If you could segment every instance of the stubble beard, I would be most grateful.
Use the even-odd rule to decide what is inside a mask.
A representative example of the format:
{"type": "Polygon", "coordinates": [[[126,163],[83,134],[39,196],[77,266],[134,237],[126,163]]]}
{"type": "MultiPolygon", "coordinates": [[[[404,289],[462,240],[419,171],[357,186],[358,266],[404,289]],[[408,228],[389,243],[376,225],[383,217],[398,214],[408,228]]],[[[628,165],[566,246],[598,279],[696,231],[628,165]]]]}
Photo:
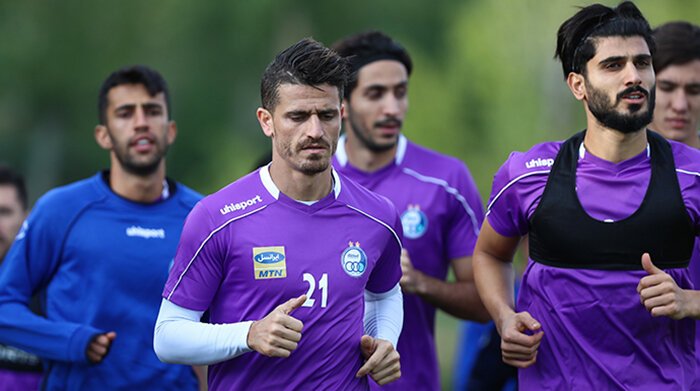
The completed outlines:
{"type": "Polygon", "coordinates": [[[373,140],[370,135],[370,130],[366,128],[358,121],[349,105],[345,107],[348,112],[348,121],[350,126],[350,130],[365,148],[375,153],[381,153],[390,150],[395,147],[398,141],[398,138],[392,142],[381,144],[373,140]]]}
{"type": "Polygon", "coordinates": [[[123,145],[117,142],[110,132],[109,135],[113,145],[115,146],[113,150],[117,160],[124,171],[137,176],[144,177],[150,176],[156,172],[160,166],[161,162],[167,154],[168,148],[166,140],[156,140],[154,153],[151,158],[144,161],[139,161],[137,157],[133,154],[129,152],[129,147],[128,142],[123,145]]]}

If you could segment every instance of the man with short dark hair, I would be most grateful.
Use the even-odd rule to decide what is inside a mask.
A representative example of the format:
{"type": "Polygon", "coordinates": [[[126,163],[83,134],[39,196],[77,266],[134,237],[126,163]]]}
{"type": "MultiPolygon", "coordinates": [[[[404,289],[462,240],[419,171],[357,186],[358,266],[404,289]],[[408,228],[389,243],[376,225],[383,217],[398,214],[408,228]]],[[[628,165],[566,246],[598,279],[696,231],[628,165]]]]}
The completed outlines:
{"type": "Polygon", "coordinates": [[[389,201],[365,189],[332,170],[330,161],[337,144],[343,111],[341,100],[347,76],[346,62],[334,52],[308,37],[281,52],[265,70],[261,85],[262,106],[256,111],[263,133],[272,140],[272,162],[200,201],[187,219],[173,269],[166,284],[154,338],[155,351],[163,361],[193,364],[208,364],[210,390],[264,389],[285,390],[368,390],[368,375],[382,385],[400,376],[399,356],[394,347],[402,326],[402,303],[399,285],[401,236],[398,214],[389,201]],[[205,310],[209,310],[211,325],[197,322],[205,310]]]}
{"type": "Polygon", "coordinates": [[[160,288],[165,283],[186,214],[201,197],[192,190],[167,178],[165,172],[165,156],[176,135],[176,124],[171,120],[167,85],[159,73],[144,66],[135,66],[116,71],[105,80],[98,96],[99,120],[93,134],[99,146],[110,153],[110,168],[87,179],[52,190],[37,202],[6,258],[0,273],[0,341],[36,354],[46,361],[45,388],[51,390],[91,390],[134,389],[153,390],[196,389],[197,383],[192,368],[160,363],[150,343],[158,309],[160,288]],[[44,317],[33,314],[27,304],[37,292],[42,297],[44,317]]]}
{"type": "MultiPolygon", "coordinates": [[[[28,198],[24,178],[7,166],[0,165],[0,264],[1,264],[21,226],[28,213],[28,198]]],[[[38,390],[40,385],[42,368],[40,360],[37,356],[12,347],[0,344],[0,390],[38,390]]]]}
{"type": "MultiPolygon", "coordinates": [[[[653,120],[649,127],[668,139],[678,141],[700,150],[700,138],[697,133],[700,122],[700,26],[682,21],[665,23],[653,30],[656,46],[656,51],[653,57],[653,63],[656,76],[656,104],[653,120]]],[[[694,286],[700,288],[700,241],[696,240],[689,268],[694,286]]],[[[697,364],[700,370],[700,322],[696,322],[695,344],[697,364]]]]}
{"type": "Polygon", "coordinates": [[[669,139],[681,142],[695,148],[700,148],[700,138],[698,134],[700,123],[700,26],[685,22],[669,22],[656,28],[653,32],[657,49],[653,58],[653,63],[656,76],[656,105],[653,122],[650,127],[669,139]]]}
{"type": "Polygon", "coordinates": [[[408,87],[412,64],[409,54],[399,43],[380,31],[370,31],[343,38],[333,48],[350,62],[351,77],[344,95],[344,132],[333,160],[335,169],[369,189],[390,199],[401,214],[405,250],[402,254],[402,271],[401,286],[404,293],[404,326],[397,348],[402,357],[403,376],[386,389],[440,389],[440,374],[434,336],[436,307],[464,319],[484,321],[489,317],[476,292],[471,267],[471,257],[483,216],[481,200],[475,184],[467,168],[462,162],[418,145],[408,140],[401,132],[408,105],[408,87]],[[450,268],[454,271],[456,282],[445,281],[450,268]]]}
{"type": "Polygon", "coordinates": [[[583,103],[588,128],[564,142],[541,143],[524,153],[514,152],[496,174],[486,218],[476,246],[474,268],[479,293],[498,327],[504,361],[519,368],[519,389],[581,389],[690,390],[697,376],[694,353],[695,322],[691,318],[700,318],[700,296],[692,288],[688,267],[694,240],[700,228],[700,151],[667,140],[646,129],[654,111],[654,42],[649,25],[633,2],[624,2],[613,9],[599,4],[582,8],[559,28],[556,55],[562,62],[565,79],[574,97],[583,103]],[[516,310],[513,304],[511,259],[521,237],[527,233],[529,242],[529,261],[523,277],[516,310]]]}

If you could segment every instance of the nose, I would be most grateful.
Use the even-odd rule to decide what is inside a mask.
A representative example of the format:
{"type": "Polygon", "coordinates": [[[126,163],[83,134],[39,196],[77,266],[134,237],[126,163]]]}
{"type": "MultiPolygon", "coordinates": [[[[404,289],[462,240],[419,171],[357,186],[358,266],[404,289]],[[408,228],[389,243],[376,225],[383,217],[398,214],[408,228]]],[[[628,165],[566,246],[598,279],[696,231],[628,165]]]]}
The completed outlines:
{"type": "Polygon", "coordinates": [[[135,111],[134,118],[134,128],[137,130],[141,130],[146,129],[148,128],[148,124],[146,119],[146,115],[145,111],[143,107],[137,107],[135,111]]]}
{"type": "Polygon", "coordinates": [[[400,109],[400,101],[392,94],[386,94],[386,98],[383,107],[383,112],[384,116],[388,116],[395,117],[399,115],[400,109]]]}
{"type": "Polygon", "coordinates": [[[314,139],[318,139],[322,137],[324,133],[323,124],[318,115],[313,115],[309,118],[308,125],[306,131],[306,135],[310,138],[314,139]]]}
{"type": "Polygon", "coordinates": [[[671,107],[673,111],[681,113],[688,111],[689,107],[689,101],[683,88],[676,88],[671,97],[671,107]]]}
{"type": "Polygon", "coordinates": [[[635,66],[634,62],[631,61],[627,63],[625,73],[625,86],[633,86],[641,84],[641,77],[640,70],[635,66]]]}

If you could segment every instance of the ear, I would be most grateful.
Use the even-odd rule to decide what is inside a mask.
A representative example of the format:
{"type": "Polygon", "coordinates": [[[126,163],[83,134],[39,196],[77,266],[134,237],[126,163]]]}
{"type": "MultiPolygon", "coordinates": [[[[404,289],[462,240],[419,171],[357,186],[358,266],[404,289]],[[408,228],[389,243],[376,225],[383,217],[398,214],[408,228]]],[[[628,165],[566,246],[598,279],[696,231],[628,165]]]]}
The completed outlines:
{"type": "Polygon", "coordinates": [[[167,134],[168,145],[172,145],[174,142],[177,136],[177,126],[175,121],[169,121],[168,125],[167,134]]]}
{"type": "Polygon", "coordinates": [[[106,150],[111,150],[113,147],[112,141],[109,134],[107,127],[103,125],[96,125],[94,132],[94,136],[97,143],[100,147],[106,150]]]}
{"type": "Polygon", "coordinates": [[[570,72],[567,77],[567,84],[576,99],[580,101],[586,98],[587,94],[585,84],[585,78],[582,74],[570,72]]]}
{"type": "Polygon", "coordinates": [[[343,119],[347,119],[347,110],[345,110],[346,106],[350,105],[348,100],[344,98],[341,103],[341,110],[340,108],[341,114],[341,118],[343,119]]]}
{"type": "Polygon", "coordinates": [[[263,132],[266,136],[272,138],[274,135],[274,125],[272,113],[265,108],[259,107],[256,112],[257,118],[259,122],[263,132]]]}

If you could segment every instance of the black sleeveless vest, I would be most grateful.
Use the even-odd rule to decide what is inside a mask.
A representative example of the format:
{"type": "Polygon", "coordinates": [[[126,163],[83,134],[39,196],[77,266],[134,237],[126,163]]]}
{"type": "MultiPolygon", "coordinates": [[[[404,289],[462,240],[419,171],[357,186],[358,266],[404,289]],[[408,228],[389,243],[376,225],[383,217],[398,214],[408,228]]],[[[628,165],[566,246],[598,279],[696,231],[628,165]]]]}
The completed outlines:
{"type": "Polygon", "coordinates": [[[578,152],[586,131],[575,135],[563,143],[553,165],[540,202],[529,222],[529,244],[530,258],[537,262],[555,267],[612,270],[641,270],[641,255],[647,251],[655,265],[661,268],[687,268],[693,248],[695,232],[682,198],[670,144],[655,132],[646,131],[651,151],[651,176],[647,191],[639,208],[631,216],[616,222],[603,222],[590,217],[581,205],[575,190],[576,169],[579,156],[578,152]]]}

